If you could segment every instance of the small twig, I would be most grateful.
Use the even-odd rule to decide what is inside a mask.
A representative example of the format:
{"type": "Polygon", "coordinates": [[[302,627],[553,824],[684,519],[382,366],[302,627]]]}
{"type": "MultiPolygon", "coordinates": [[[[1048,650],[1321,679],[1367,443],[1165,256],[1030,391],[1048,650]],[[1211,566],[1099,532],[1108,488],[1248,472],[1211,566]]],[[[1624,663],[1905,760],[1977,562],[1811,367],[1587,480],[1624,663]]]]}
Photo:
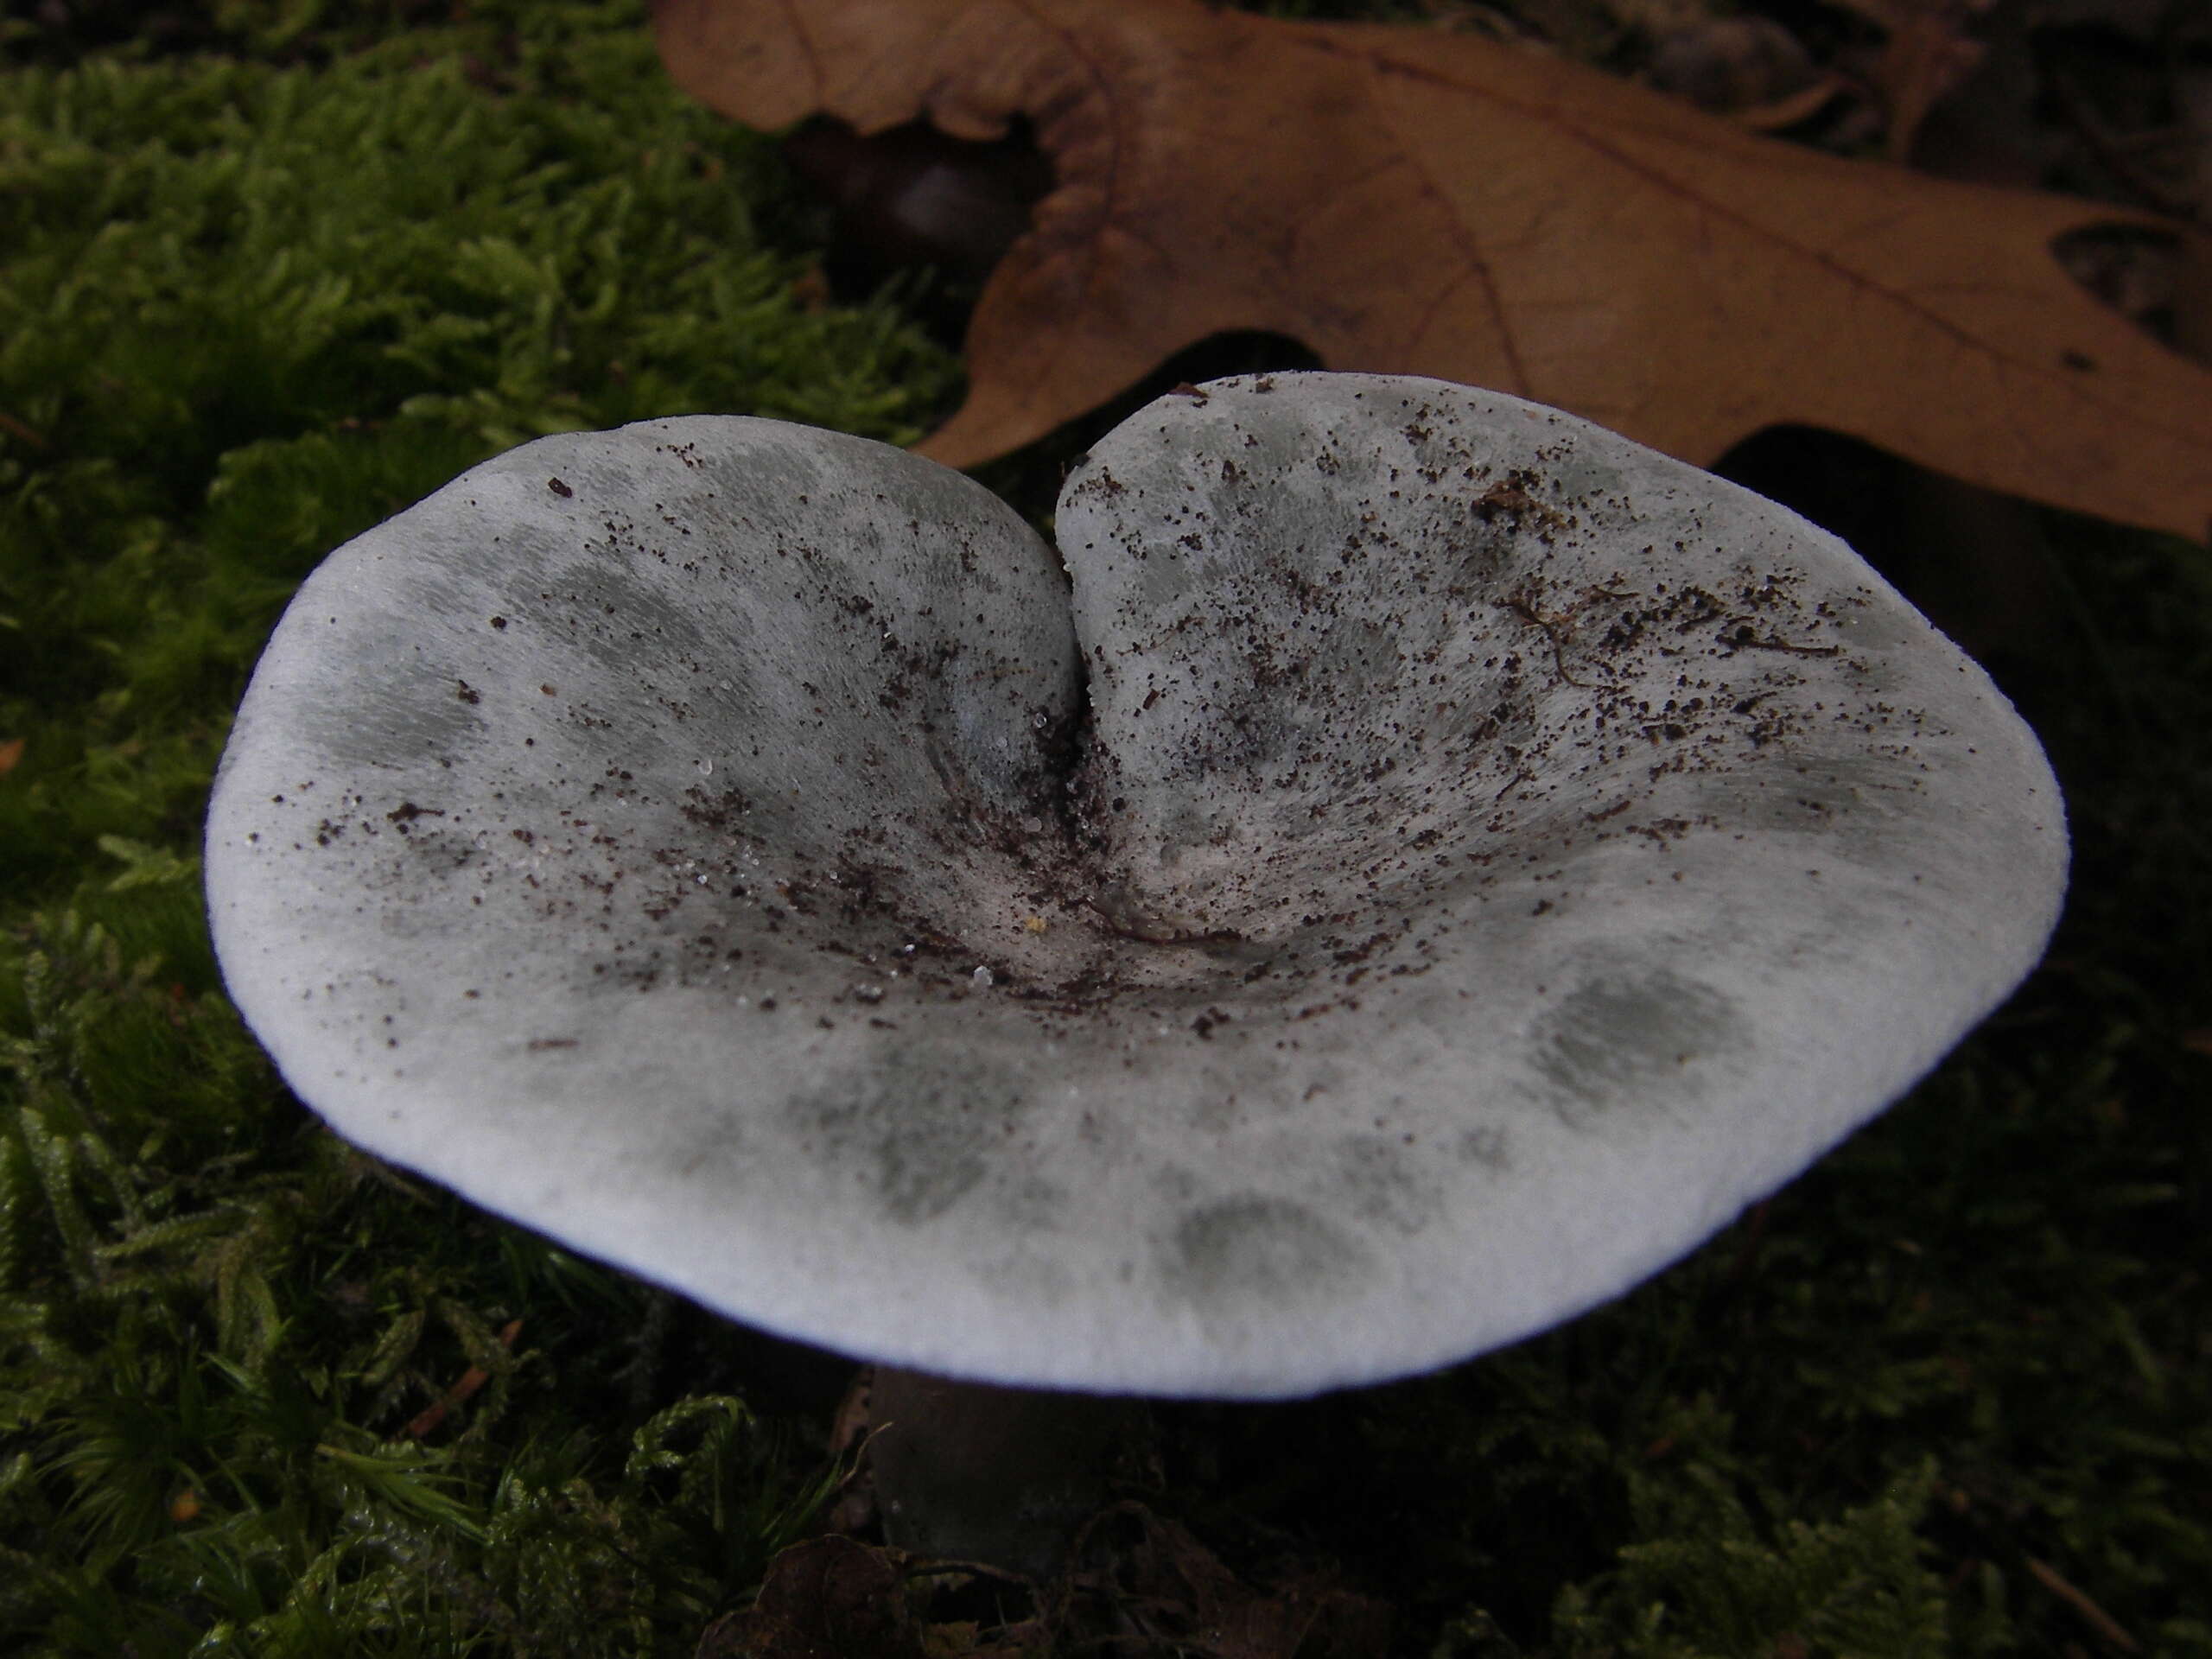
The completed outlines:
{"type": "Polygon", "coordinates": [[[3,430],[42,452],[50,448],[49,442],[45,436],[26,423],[3,411],[0,411],[0,430],[3,430]]]}
{"type": "Polygon", "coordinates": [[[2069,1605],[2107,1641],[2124,1652],[2134,1653],[2141,1650],[2137,1641],[2087,1594],[2070,1583],[2048,1564],[2031,1555],[2024,1560],[2031,1574],[2047,1589],[2069,1605]]]}
{"type": "Polygon", "coordinates": [[[1852,81],[1831,71],[1804,88],[1771,101],[1730,112],[1730,120],[1756,131],[1770,132],[1790,127],[1812,118],[1834,99],[1856,90],[1852,81]]]}
{"type": "Polygon", "coordinates": [[[954,1574],[988,1579],[1025,1586],[1033,1592],[1038,1587],[1036,1580],[1019,1572],[975,1560],[956,1558],[927,1557],[911,1560],[900,1567],[900,1575],[909,1580],[954,1574]]]}
{"type": "Polygon", "coordinates": [[[2105,128],[2083,96],[2063,71],[2054,66],[2048,71],[2048,82],[2067,121],[2099,163],[2120,184],[2133,193],[2157,212],[2178,219],[2202,222],[2202,214],[2197,204],[2145,174],[2118,141],[2105,128]]]}
{"type": "Polygon", "coordinates": [[[1537,628],[1546,638],[1554,661],[1555,671],[1565,683],[1584,689],[1593,689],[1589,683],[1577,678],[1567,667],[1560,630],[1570,624],[1560,618],[1546,616],[1536,611],[1528,600],[1518,596],[1494,602],[1501,608],[1508,610],[1529,626],[1537,628]]]}
{"type": "Polygon", "coordinates": [[[1762,639],[1752,633],[1748,620],[1741,617],[1732,617],[1728,620],[1729,631],[1722,634],[1720,643],[1736,650],[1760,649],[1808,657],[1834,657],[1841,654],[1842,647],[1835,645],[1819,646],[1795,644],[1770,636],[1762,639]]]}
{"type": "MultiPolygon", "coordinates": [[[[446,1394],[411,1421],[404,1432],[408,1438],[421,1440],[435,1429],[451,1411],[478,1392],[490,1378],[489,1371],[472,1364],[446,1394]]],[[[519,1333],[521,1320],[512,1320],[498,1333],[502,1346],[511,1351],[519,1333]]]]}

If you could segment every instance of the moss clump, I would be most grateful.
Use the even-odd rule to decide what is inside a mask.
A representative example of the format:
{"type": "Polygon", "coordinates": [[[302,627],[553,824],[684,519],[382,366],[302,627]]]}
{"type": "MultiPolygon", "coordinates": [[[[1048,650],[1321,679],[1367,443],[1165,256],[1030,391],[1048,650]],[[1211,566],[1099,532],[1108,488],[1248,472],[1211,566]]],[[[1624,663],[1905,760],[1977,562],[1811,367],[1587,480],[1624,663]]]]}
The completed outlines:
{"type": "Polygon", "coordinates": [[[659,1387],[664,1300],[361,1160],[300,1113],[219,995],[197,888],[198,823],[232,706],[290,588],[325,551],[492,453],[539,434],[702,410],[764,413],[909,440],[956,387],[957,366],[887,307],[811,310],[793,289],[808,254],[762,241],[781,186],[770,145],[691,106],[665,86],[636,7],[480,5],[470,27],[405,34],[310,68],[232,57],[16,70],[0,81],[0,735],[16,759],[0,780],[0,1646],[63,1653],[679,1652],[752,1581],[818,1497],[819,1462],[735,1399],[659,1387]]]}
{"type": "Polygon", "coordinates": [[[0,732],[26,740],[25,759],[0,798],[0,860],[16,887],[53,895],[99,833],[168,843],[188,840],[229,703],[290,588],[329,549],[487,455],[533,436],[681,412],[725,410],[802,419],[897,441],[914,436],[955,385],[956,366],[888,308],[810,311],[792,290],[802,257],[762,244],[754,213],[778,194],[772,147],[683,101],[667,85],[637,16],[603,8],[548,5],[506,19],[487,6],[473,29],[407,35],[315,69],[200,58],[134,66],[93,58],[73,72],[16,71],[0,86],[0,732]]]}

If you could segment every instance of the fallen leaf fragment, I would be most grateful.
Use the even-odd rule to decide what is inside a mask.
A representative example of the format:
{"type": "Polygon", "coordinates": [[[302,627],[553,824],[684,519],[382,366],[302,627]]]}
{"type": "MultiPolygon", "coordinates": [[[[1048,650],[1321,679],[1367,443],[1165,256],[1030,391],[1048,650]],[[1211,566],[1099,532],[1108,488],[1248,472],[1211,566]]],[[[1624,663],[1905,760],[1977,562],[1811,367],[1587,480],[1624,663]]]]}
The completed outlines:
{"type": "Polygon", "coordinates": [[[2166,351],[2080,291],[2050,255],[2052,238],[2089,225],[2137,224],[2195,236],[2154,217],[2048,195],[1957,184],[1789,147],[1582,66],[1471,35],[1398,25],[1300,24],[1212,10],[1189,0],[847,0],[766,7],[721,0],[660,0],[655,28],[677,84],[723,113],[767,128],[824,111],[868,135],[923,118],[952,137],[995,139],[1026,117],[1057,181],[987,284],[969,329],[969,397],[921,452],[962,467],[1005,453],[1108,401],[1171,354],[1218,331],[1264,330],[1300,338],[1329,368],[1436,375],[1557,404],[1700,465],[1764,427],[1796,422],[1850,434],[1986,487],[2199,537],[2212,521],[2212,374],[2166,351]]]}
{"type": "Polygon", "coordinates": [[[0,743],[0,777],[5,777],[20,761],[26,748],[26,740],[19,738],[0,743]]]}
{"type": "Polygon", "coordinates": [[[901,1578],[884,1552],[844,1537],[827,1535],[783,1549],[771,1562],[753,1608],[721,1618],[706,1630],[696,1650],[697,1659],[924,1659],[921,1633],[907,1605],[901,1578]]]}
{"type": "Polygon", "coordinates": [[[1193,1659],[1358,1659],[1388,1651],[1391,1621],[1387,1605],[1343,1588],[1321,1573],[1295,1576],[1263,1591],[1247,1586],[1187,1529],[1135,1503],[1122,1503],[1101,1514],[1078,1556],[1090,1567],[1073,1575],[1071,1611],[1078,1630],[1129,1631],[1150,1651],[1189,1655],[1193,1659]]]}

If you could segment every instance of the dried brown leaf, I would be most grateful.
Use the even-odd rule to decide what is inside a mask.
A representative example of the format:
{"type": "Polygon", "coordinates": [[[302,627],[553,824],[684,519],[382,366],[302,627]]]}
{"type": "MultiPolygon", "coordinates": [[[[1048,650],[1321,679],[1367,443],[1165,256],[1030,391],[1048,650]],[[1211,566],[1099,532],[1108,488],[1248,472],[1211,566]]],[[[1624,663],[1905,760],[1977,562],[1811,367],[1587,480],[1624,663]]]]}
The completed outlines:
{"type": "Polygon", "coordinates": [[[884,1552],[837,1535],[811,1539],[785,1549],[771,1562],[754,1607],[719,1619],[704,1632],[694,1659],[925,1659],[922,1637],[906,1602],[904,1581],[884,1552]]]}
{"type": "Polygon", "coordinates": [[[1356,1659],[1388,1651],[1392,1619],[1387,1605],[1344,1588],[1326,1573],[1298,1574],[1262,1591],[1245,1584],[1187,1529],[1135,1503],[1122,1503],[1097,1517],[1083,1554],[1090,1566],[1071,1580],[1073,1635],[1092,1627],[1133,1631],[1154,1651],[1189,1655],[1191,1659],[1356,1659]]]}
{"type": "Polygon", "coordinates": [[[1802,422],[1852,434],[1981,486],[2199,537],[2212,518],[2212,374],[2169,353],[2080,291],[2051,257],[2053,238],[2088,225],[2167,221],[2049,195],[1967,186],[1788,147],[1577,64],[1469,35],[1402,26],[1288,23],[1171,0],[823,0],[770,7],[725,0],[661,0],[656,29],[677,83],[726,114],[767,128],[824,111],[868,134],[923,118],[955,137],[994,138],[1026,116],[1058,180],[987,286],[969,327],[970,394],[923,452],[957,466],[1001,454],[1109,400],[1173,353],[1221,330],[1266,330],[1300,338],[1331,368],[1434,374],[1557,404],[1700,464],[1769,424],[1802,422]]]}

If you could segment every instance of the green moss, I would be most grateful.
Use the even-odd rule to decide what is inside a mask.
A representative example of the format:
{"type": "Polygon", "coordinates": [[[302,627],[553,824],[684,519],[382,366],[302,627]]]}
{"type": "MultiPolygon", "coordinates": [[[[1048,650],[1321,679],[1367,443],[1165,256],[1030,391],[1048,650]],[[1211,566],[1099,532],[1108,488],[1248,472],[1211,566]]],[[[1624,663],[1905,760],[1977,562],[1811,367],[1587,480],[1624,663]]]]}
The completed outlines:
{"type": "Polygon", "coordinates": [[[220,59],[135,66],[93,58],[72,73],[20,71],[0,88],[0,727],[29,744],[15,786],[0,796],[0,863],[49,894],[97,834],[176,839],[192,825],[228,705],[291,586],[329,549],[491,454],[540,434],[703,410],[777,415],[904,441],[919,433],[956,385],[956,365],[888,308],[810,312],[791,291],[803,257],[761,244],[753,215],[779,188],[772,147],[676,95],[632,13],[550,6],[506,16],[484,7],[475,29],[401,36],[316,70],[220,59]]]}
{"type": "MultiPolygon", "coordinates": [[[[479,2],[468,26],[392,35],[379,8],[240,0],[219,9],[232,56],[15,71],[0,80],[0,741],[25,741],[0,786],[0,1649],[51,1654],[690,1653],[711,1618],[740,1605],[839,1472],[772,1412],[759,1354],[735,1332],[352,1152],[290,1098],[220,994],[197,893],[198,820],[232,706],[291,587],[327,550],[486,454],[537,433],[704,409],[784,415],[899,441],[945,410],[958,371],[890,305],[810,310],[792,289],[816,252],[771,148],[669,91],[632,7],[479,2]]],[[[1913,1098],[1694,1258],[1618,1305],[1508,1353],[1431,1378],[1301,1405],[1163,1411],[1165,1482],[1147,1492],[1257,1581],[1324,1563],[1396,1608],[1405,1654],[1618,1656],[2101,1652],[2212,1653],[2212,592],[2197,549],[2056,521],[2076,634],[2012,690],[2049,741],[2070,798],[2079,856],[2074,897],[2050,964],[1913,1098]]],[[[1032,514],[1049,508],[1065,435],[991,471],[1032,514]]]]}
{"type": "Polygon", "coordinates": [[[1554,1621],[1563,1654],[1600,1656],[1624,1648],[1663,1659],[1762,1659],[1789,1636],[1809,1651],[1904,1659],[1951,1652],[1943,1585],[1924,1560],[1916,1529],[1925,1508],[1933,1468],[1897,1481],[1888,1491],[1827,1522],[1790,1522],[1764,1529],[1748,1511],[1732,1482],[1708,1465],[1694,1462],[1681,1471],[1637,1480],[1630,1496],[1638,1530],[1652,1540],[1623,1547],[1619,1569],[1593,1588],[1574,1584],[1562,1591],[1554,1621]]]}
{"type": "Polygon", "coordinates": [[[297,581],[327,550],[485,456],[534,435],[704,409],[770,414],[909,440],[945,404],[957,369],[890,309],[810,310],[792,292],[807,251],[763,245],[753,214],[781,188],[766,141],[720,123],[667,88],[634,8],[484,6],[474,28],[397,37],[317,68],[215,59],[14,72],[0,88],[0,738],[25,741],[0,797],[0,1644],[60,1653],[688,1652],[704,1620],[744,1591],[821,1495],[815,1462],[734,1398],[641,1389],[656,1296],[380,1169],[328,1137],[290,1100],[219,993],[197,890],[198,821],[230,713],[263,638],[297,581]],[[474,1368],[481,1386],[435,1423],[420,1417],[474,1368]]]}

